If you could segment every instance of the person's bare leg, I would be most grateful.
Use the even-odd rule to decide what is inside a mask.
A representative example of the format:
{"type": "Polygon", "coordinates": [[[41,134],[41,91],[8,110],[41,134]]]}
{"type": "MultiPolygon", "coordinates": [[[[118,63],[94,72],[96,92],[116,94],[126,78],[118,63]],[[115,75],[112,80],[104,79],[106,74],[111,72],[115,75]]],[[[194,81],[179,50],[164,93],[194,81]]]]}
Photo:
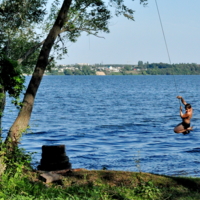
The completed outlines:
{"type": "Polygon", "coordinates": [[[193,127],[190,127],[186,129],[180,124],[178,125],[174,128],[174,132],[177,133],[185,133],[186,134],[193,130],[193,127]]]}
{"type": "Polygon", "coordinates": [[[190,128],[187,128],[185,132],[183,132],[184,135],[190,133],[190,131],[193,131],[193,127],[188,127],[190,128]]]}
{"type": "Polygon", "coordinates": [[[178,125],[174,128],[174,132],[177,133],[182,133],[186,131],[186,129],[184,129],[184,127],[180,124],[178,125]]]}
{"type": "Polygon", "coordinates": [[[188,127],[190,128],[187,128],[188,131],[193,131],[193,127],[188,127]]]}
{"type": "Polygon", "coordinates": [[[177,132],[173,131],[176,133],[183,133],[187,131],[187,129],[184,129],[180,131],[175,131],[177,132]]]}

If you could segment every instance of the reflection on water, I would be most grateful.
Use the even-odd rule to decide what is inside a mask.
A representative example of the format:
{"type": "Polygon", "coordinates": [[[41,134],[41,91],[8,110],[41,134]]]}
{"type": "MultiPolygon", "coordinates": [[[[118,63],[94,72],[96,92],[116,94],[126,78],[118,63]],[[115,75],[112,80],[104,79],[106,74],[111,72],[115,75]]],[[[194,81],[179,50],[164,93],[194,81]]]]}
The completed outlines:
{"type": "MultiPolygon", "coordinates": [[[[200,176],[198,169],[200,148],[199,137],[199,126],[198,122],[200,117],[199,110],[199,91],[200,85],[199,80],[200,76],[175,76],[177,83],[182,83],[178,87],[179,95],[182,95],[194,108],[194,117],[192,123],[194,127],[194,131],[187,135],[177,134],[173,133],[173,128],[180,122],[179,111],[179,101],[175,98],[177,94],[172,76],[45,76],[39,89],[36,99],[30,123],[32,134],[23,135],[21,146],[31,152],[36,152],[34,159],[35,165],[40,161],[41,153],[41,146],[46,145],[65,144],[69,158],[73,168],[102,169],[104,167],[115,170],[138,171],[137,161],[140,160],[140,167],[142,171],[154,173],[158,174],[200,176]]],[[[12,108],[8,102],[3,123],[3,128],[5,133],[13,121],[16,115],[16,111],[10,112],[12,108]]]]}

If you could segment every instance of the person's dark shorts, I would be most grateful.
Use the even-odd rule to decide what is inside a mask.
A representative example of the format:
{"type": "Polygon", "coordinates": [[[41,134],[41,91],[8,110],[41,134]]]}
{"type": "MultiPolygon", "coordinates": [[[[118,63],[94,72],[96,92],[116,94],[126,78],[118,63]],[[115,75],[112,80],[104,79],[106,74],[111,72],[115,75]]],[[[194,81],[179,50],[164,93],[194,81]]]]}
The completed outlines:
{"type": "Polygon", "coordinates": [[[190,127],[190,123],[188,124],[189,123],[182,122],[181,124],[183,125],[184,129],[186,129],[190,127]]]}

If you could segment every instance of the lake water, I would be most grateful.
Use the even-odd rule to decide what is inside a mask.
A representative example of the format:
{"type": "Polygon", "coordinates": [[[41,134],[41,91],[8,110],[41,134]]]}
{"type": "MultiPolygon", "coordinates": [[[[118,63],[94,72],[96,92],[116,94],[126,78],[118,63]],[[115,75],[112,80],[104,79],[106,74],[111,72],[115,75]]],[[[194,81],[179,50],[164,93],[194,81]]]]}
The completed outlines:
{"type": "MultiPolygon", "coordinates": [[[[66,145],[66,150],[73,168],[100,169],[104,167],[111,170],[138,171],[169,175],[200,176],[200,127],[199,123],[200,115],[200,76],[190,76],[185,76],[45,76],[38,91],[30,123],[31,133],[23,136],[21,143],[21,147],[25,148],[28,152],[36,152],[33,161],[33,165],[37,166],[41,158],[41,149],[42,145],[53,145],[62,144],[66,145]],[[192,126],[194,126],[194,131],[187,135],[173,133],[173,129],[181,120],[179,114],[179,102],[176,98],[177,94],[183,96],[188,103],[191,103],[194,109],[194,116],[192,120],[192,126]]],[[[8,101],[3,120],[3,136],[5,137],[8,129],[17,115],[17,113],[8,101]]],[[[31,77],[27,77],[28,82],[31,77]]]]}

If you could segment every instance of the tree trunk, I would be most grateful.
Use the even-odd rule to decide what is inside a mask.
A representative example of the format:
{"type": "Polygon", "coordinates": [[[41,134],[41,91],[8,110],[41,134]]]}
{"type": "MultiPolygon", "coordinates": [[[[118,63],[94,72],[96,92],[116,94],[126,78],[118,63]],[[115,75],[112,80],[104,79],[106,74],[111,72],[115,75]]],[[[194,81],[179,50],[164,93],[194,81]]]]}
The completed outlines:
{"type": "Polygon", "coordinates": [[[38,48],[44,44],[45,40],[43,40],[43,41],[37,44],[26,52],[22,57],[17,60],[18,64],[21,64],[23,61],[24,60],[26,59],[35,52],[38,48]]]}
{"type": "Polygon", "coordinates": [[[5,142],[8,146],[8,148],[13,149],[12,147],[16,146],[19,142],[21,136],[23,132],[27,129],[31,115],[31,114],[33,107],[36,94],[43,76],[45,70],[48,63],[48,60],[51,49],[57,37],[60,32],[63,25],[67,19],[67,16],[70,5],[72,0],[64,0],[60,11],[56,20],[45,41],[40,52],[36,66],[29,84],[23,99],[23,104],[18,116],[8,132],[8,135],[5,142]]]}
{"type": "Polygon", "coordinates": [[[3,86],[1,86],[0,89],[0,138],[2,135],[2,119],[5,106],[6,98],[6,94],[3,86]]]}

